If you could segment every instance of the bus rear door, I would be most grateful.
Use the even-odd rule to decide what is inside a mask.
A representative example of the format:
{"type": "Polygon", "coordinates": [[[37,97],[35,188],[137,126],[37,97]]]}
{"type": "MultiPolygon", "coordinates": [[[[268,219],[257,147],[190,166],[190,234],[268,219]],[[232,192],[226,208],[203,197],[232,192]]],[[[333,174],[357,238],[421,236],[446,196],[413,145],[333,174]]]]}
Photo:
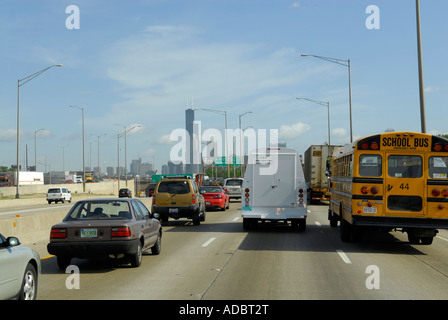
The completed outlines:
{"type": "Polygon", "coordinates": [[[408,154],[390,153],[386,152],[386,171],[384,183],[384,188],[385,196],[384,200],[385,216],[408,217],[424,217],[425,213],[426,201],[424,197],[425,193],[425,178],[423,172],[424,154],[417,151],[413,155],[408,154]]]}

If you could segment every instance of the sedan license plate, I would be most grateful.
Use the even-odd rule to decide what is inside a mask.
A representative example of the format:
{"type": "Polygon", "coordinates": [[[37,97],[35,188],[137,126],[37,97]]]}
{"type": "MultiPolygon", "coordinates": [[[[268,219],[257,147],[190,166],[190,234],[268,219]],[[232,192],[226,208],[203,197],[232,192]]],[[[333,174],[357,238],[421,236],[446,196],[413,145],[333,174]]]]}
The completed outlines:
{"type": "Polygon", "coordinates": [[[178,209],[176,208],[169,208],[169,213],[178,213],[178,209]]]}
{"type": "Polygon", "coordinates": [[[377,207],[363,207],[363,213],[374,214],[378,213],[377,212],[377,207]]]}
{"type": "Polygon", "coordinates": [[[97,229],[81,229],[81,238],[93,238],[97,237],[97,229]]]}

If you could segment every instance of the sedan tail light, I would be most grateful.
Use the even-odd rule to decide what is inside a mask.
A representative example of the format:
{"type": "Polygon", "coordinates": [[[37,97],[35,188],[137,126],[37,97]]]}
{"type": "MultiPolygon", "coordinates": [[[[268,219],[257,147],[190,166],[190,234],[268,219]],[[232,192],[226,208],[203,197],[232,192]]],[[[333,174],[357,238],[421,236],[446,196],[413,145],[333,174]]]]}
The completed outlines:
{"type": "Polygon", "coordinates": [[[56,228],[52,228],[51,231],[50,235],[50,239],[57,239],[66,238],[67,236],[67,231],[66,229],[56,228]]]}
{"type": "Polygon", "coordinates": [[[125,226],[126,227],[116,227],[112,228],[112,232],[111,235],[113,237],[129,237],[131,236],[131,232],[129,227],[125,226]]]}

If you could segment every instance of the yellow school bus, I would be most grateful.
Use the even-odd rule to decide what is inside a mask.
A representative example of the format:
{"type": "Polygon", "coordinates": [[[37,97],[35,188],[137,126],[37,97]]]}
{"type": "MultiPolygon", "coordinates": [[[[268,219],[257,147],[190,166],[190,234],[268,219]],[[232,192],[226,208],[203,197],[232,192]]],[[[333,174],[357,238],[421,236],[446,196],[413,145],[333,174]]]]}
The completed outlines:
{"type": "Polygon", "coordinates": [[[331,226],[336,227],[339,221],[341,241],[354,241],[359,239],[367,228],[374,228],[387,231],[396,230],[407,232],[410,244],[431,244],[439,229],[448,229],[448,140],[434,135],[409,132],[388,132],[362,138],[334,151],[331,162],[331,197],[328,216],[331,226]]]}

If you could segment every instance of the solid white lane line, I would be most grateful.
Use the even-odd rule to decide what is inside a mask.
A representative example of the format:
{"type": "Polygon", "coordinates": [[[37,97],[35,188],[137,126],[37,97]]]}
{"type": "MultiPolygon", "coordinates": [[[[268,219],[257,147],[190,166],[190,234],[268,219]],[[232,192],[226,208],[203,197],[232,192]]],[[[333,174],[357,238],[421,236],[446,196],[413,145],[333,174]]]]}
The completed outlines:
{"type": "Polygon", "coordinates": [[[437,235],[436,237],[445,241],[448,241],[448,239],[445,238],[437,235]]]}
{"type": "Polygon", "coordinates": [[[351,261],[350,260],[345,253],[341,250],[336,250],[339,255],[346,264],[351,264],[351,261]]]}
{"type": "Polygon", "coordinates": [[[217,238],[213,237],[211,238],[203,244],[202,243],[202,247],[206,247],[216,239],[217,238]]]}

